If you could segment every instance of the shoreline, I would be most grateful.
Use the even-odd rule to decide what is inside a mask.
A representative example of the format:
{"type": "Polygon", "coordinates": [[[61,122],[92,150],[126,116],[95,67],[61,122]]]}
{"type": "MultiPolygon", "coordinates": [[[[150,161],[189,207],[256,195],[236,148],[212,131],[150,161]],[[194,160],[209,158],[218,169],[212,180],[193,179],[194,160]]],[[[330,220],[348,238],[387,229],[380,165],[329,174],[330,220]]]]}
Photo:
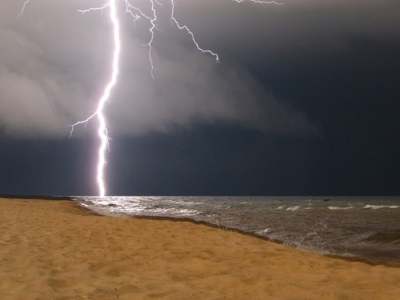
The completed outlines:
{"type": "MultiPolygon", "coordinates": [[[[157,220],[161,221],[165,220],[175,222],[188,222],[193,224],[202,225],[222,230],[229,231],[259,239],[272,243],[283,245],[298,251],[302,251],[307,253],[311,253],[325,256],[333,259],[337,259],[352,262],[358,262],[365,263],[372,266],[377,266],[381,265],[386,267],[395,268],[400,268],[400,263],[395,262],[373,261],[364,258],[321,253],[304,250],[288,245],[281,241],[271,239],[267,237],[235,228],[225,226],[221,226],[208,222],[195,220],[188,217],[180,218],[157,216],[143,216],[127,215],[127,219],[142,219],[157,220]]],[[[117,216],[108,216],[94,211],[79,204],[82,201],[77,200],[72,196],[54,196],[32,195],[22,195],[0,194],[0,199],[23,199],[57,201],[70,201],[76,204],[76,206],[90,214],[99,216],[120,218],[117,216]]]]}
{"type": "Polygon", "coordinates": [[[165,220],[137,217],[125,219],[97,215],[73,201],[51,201],[40,199],[30,199],[0,198],[0,294],[7,299],[219,299],[400,299],[400,269],[381,265],[371,265],[364,262],[336,259],[295,249],[251,236],[178,219],[165,220]]]}
{"type": "MultiPolygon", "coordinates": [[[[163,220],[175,222],[186,222],[198,225],[203,225],[225,231],[234,232],[243,235],[258,239],[263,240],[267,242],[285,246],[295,250],[313,254],[321,255],[329,258],[352,262],[358,262],[367,264],[371,266],[378,266],[380,265],[391,268],[396,268],[400,269],[400,264],[394,263],[390,263],[378,261],[376,262],[361,258],[357,257],[349,257],[337,255],[329,254],[324,254],[305,250],[296,248],[285,244],[285,243],[278,240],[272,240],[267,237],[263,236],[253,233],[244,231],[239,229],[227,227],[226,226],[222,227],[205,221],[197,221],[186,217],[184,218],[163,217],[145,216],[132,216],[129,218],[136,219],[143,219],[156,220],[163,221],[163,220]]],[[[85,208],[87,210],[91,213],[101,216],[103,215],[93,212],[89,209],[85,208]]]]}

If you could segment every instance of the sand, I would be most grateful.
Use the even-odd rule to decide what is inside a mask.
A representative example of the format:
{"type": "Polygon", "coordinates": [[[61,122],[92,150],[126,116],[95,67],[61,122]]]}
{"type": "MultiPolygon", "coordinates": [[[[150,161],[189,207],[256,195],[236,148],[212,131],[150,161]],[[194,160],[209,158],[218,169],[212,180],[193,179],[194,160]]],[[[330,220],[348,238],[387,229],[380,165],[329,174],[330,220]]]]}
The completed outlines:
{"type": "Polygon", "coordinates": [[[400,299],[400,269],[381,265],[374,266],[361,262],[353,262],[305,252],[239,233],[181,221],[141,219],[125,219],[93,215],[69,201],[32,200],[24,199],[0,199],[0,299],[7,299],[171,299],[386,299],[400,299]]]}

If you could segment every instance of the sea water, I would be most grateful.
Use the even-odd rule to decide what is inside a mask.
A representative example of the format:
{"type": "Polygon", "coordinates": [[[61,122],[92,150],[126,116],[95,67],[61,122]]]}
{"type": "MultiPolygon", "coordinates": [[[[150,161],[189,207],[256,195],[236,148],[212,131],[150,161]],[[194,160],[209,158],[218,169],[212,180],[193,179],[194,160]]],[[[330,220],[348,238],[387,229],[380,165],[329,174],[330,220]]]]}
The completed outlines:
{"type": "Polygon", "coordinates": [[[197,221],[203,221],[225,229],[235,229],[253,234],[300,249],[323,254],[363,259],[373,262],[381,262],[400,265],[400,197],[217,197],[159,196],[155,197],[147,196],[110,196],[108,197],[72,197],[84,206],[100,214],[118,217],[143,216],[179,218],[187,218],[197,221]]]}

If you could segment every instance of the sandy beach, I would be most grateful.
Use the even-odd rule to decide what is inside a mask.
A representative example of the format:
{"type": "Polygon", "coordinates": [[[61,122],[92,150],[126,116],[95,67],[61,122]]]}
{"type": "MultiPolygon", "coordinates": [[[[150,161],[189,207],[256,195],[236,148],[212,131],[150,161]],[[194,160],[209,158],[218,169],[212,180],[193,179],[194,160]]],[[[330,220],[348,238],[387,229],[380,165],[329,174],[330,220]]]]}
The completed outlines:
{"type": "Polygon", "coordinates": [[[400,299],[400,268],[341,260],[296,250],[288,247],[238,233],[188,222],[165,220],[139,219],[125,219],[99,216],[89,213],[71,201],[57,201],[34,199],[2,199],[0,201],[0,299],[197,299],[400,299]]]}

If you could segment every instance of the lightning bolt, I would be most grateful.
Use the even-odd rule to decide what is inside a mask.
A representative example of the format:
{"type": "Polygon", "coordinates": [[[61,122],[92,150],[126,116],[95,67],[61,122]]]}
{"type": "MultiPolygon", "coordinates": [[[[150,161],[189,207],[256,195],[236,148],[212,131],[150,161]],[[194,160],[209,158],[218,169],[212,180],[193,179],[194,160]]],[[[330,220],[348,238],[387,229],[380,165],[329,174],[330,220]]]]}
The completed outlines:
{"type": "MultiPolygon", "coordinates": [[[[117,80],[117,76],[119,72],[120,42],[120,35],[119,22],[116,11],[116,0],[111,0],[102,6],[78,11],[84,14],[89,12],[101,10],[102,11],[109,7],[110,9],[110,16],[114,29],[114,53],[112,63],[112,73],[110,81],[106,86],[103,94],[98,103],[97,109],[93,114],[83,121],[79,121],[71,125],[70,137],[72,136],[75,126],[82,124],[86,125],[92,118],[97,117],[99,121],[98,133],[101,143],[98,151],[97,182],[99,189],[99,194],[102,198],[106,194],[104,178],[104,168],[106,163],[105,156],[106,149],[109,145],[109,141],[105,118],[103,114],[104,103],[109,99],[111,91],[115,85],[117,80]]],[[[125,11],[134,18],[134,23],[142,18],[143,18],[149,21],[151,25],[149,29],[149,33],[150,37],[148,43],[144,46],[148,46],[148,53],[151,70],[150,71],[152,77],[154,80],[154,65],[152,57],[153,43],[156,30],[160,31],[156,24],[157,20],[157,14],[156,5],[161,6],[163,5],[156,0],[149,0],[152,14],[150,15],[145,14],[139,7],[132,5],[129,0],[121,0],[125,2],[125,11]]],[[[181,30],[186,30],[190,35],[197,49],[204,53],[208,53],[212,55],[219,61],[218,55],[210,50],[206,50],[200,47],[193,34],[187,26],[181,26],[174,16],[175,10],[175,5],[173,0],[171,0],[171,21],[181,30]]]]}
{"type": "MultiPolygon", "coordinates": [[[[96,111],[86,119],[75,123],[71,125],[70,136],[71,137],[76,126],[84,124],[86,126],[89,121],[97,117],[99,124],[97,132],[100,140],[100,145],[98,150],[97,181],[100,196],[103,197],[106,195],[106,191],[104,179],[104,169],[106,162],[105,157],[106,149],[109,145],[109,140],[105,117],[103,113],[105,103],[109,100],[111,93],[117,82],[119,71],[120,54],[121,50],[120,29],[120,24],[117,12],[116,0],[110,0],[101,7],[94,7],[84,10],[77,10],[83,14],[95,11],[102,11],[109,9],[109,16],[113,27],[114,47],[111,64],[112,68],[110,79],[104,88],[103,93],[98,102],[96,111]]],[[[157,6],[162,7],[163,5],[157,0],[149,0],[151,7],[151,15],[147,15],[138,7],[131,4],[130,0],[119,0],[125,2],[125,10],[133,19],[135,23],[142,18],[147,19],[150,23],[149,33],[150,37],[148,43],[144,46],[147,46],[150,65],[150,72],[153,79],[155,78],[153,73],[154,67],[152,56],[153,46],[152,46],[154,39],[156,30],[160,31],[156,24],[157,22],[157,6]]],[[[171,22],[177,26],[180,30],[185,31],[189,34],[193,43],[199,51],[205,54],[209,54],[215,58],[216,62],[219,62],[219,55],[210,50],[201,48],[195,37],[194,33],[185,25],[181,25],[175,17],[175,4],[174,0],[170,0],[171,6],[171,13],[170,18],[171,22]]],[[[279,5],[283,4],[273,1],[248,0],[251,2],[263,4],[274,4],[279,5]]],[[[20,13],[17,17],[17,19],[23,15],[26,7],[31,0],[26,0],[24,3],[20,13]]],[[[234,2],[241,3],[246,0],[233,0],[234,2]]]]}
{"type": "Polygon", "coordinates": [[[104,174],[104,167],[106,163],[105,156],[106,149],[109,144],[108,131],[106,125],[106,121],[103,112],[105,102],[108,101],[112,90],[116,84],[119,71],[119,63],[121,46],[120,37],[120,27],[117,15],[116,0],[110,0],[108,3],[100,7],[94,8],[90,8],[86,10],[77,10],[84,14],[88,12],[99,10],[103,11],[105,8],[110,7],[110,18],[113,26],[114,46],[114,50],[112,58],[112,71],[110,80],[105,86],[103,94],[99,100],[97,108],[95,112],[85,120],[76,122],[77,123],[71,125],[70,137],[71,136],[76,125],[87,124],[92,118],[97,117],[99,122],[98,133],[100,141],[100,146],[98,150],[97,178],[97,182],[99,189],[99,196],[104,197],[106,193],[105,189],[104,174]]]}
{"type": "Polygon", "coordinates": [[[175,5],[174,0],[171,0],[172,9],[171,10],[171,16],[170,18],[172,22],[176,24],[176,25],[180,30],[184,30],[188,32],[191,37],[193,42],[199,51],[203,52],[204,53],[208,53],[215,57],[216,61],[219,62],[219,58],[218,54],[215,53],[210,50],[205,50],[201,48],[197,42],[193,33],[192,32],[186,25],[183,26],[182,27],[174,16],[175,12],[175,5]]]}
{"type": "Polygon", "coordinates": [[[159,6],[163,6],[158,1],[150,0],[151,8],[152,12],[152,16],[149,16],[145,14],[142,10],[137,7],[133,6],[129,1],[130,0],[124,0],[125,2],[126,8],[126,12],[130,14],[134,19],[134,23],[142,17],[146,19],[150,22],[151,26],[149,30],[150,36],[149,42],[145,45],[149,48],[148,52],[151,69],[151,75],[153,79],[155,78],[153,73],[154,69],[154,64],[152,58],[152,51],[153,49],[152,44],[154,39],[155,31],[156,30],[161,30],[157,27],[156,23],[157,19],[157,12],[155,8],[155,3],[159,5],[159,6]]]}
{"type": "Polygon", "coordinates": [[[17,17],[18,20],[24,13],[25,9],[25,7],[29,4],[30,0],[26,0],[24,3],[20,13],[17,17]]]}

